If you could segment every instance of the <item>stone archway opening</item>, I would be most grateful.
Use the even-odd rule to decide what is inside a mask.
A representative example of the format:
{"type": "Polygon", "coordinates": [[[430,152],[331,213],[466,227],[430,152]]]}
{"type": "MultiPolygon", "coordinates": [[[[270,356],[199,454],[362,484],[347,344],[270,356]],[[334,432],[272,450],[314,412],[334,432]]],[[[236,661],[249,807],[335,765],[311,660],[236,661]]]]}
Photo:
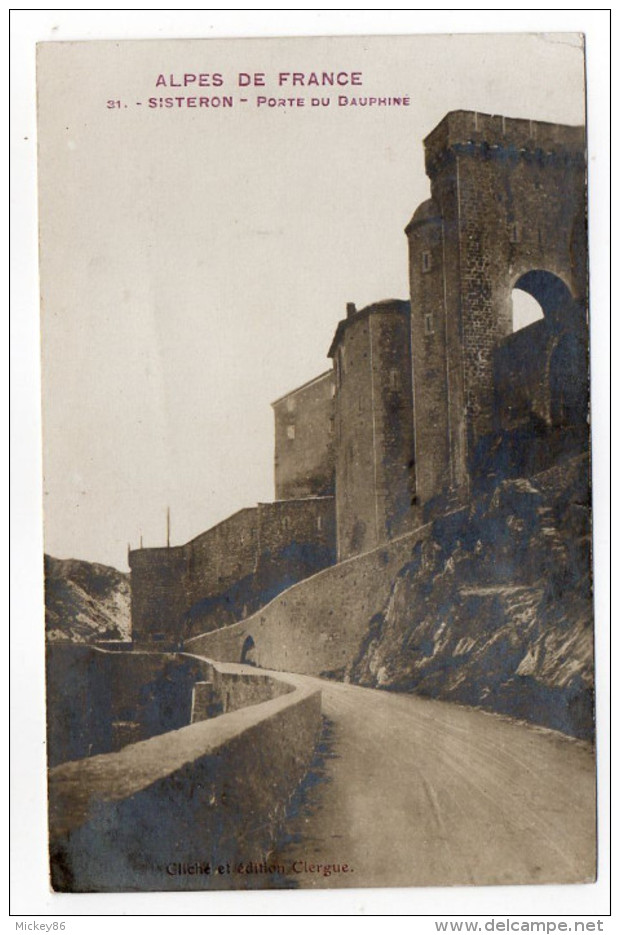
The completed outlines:
{"type": "Polygon", "coordinates": [[[248,635],[243,644],[240,661],[243,664],[255,666],[256,665],[255,654],[255,644],[251,635],[248,635]]]}
{"type": "MultiPolygon", "coordinates": [[[[531,449],[531,439],[539,438],[541,451],[549,444],[550,432],[559,428],[566,437],[562,443],[577,445],[587,429],[588,399],[587,372],[587,317],[582,304],[574,298],[567,284],[558,276],[546,270],[534,269],[520,276],[513,284],[513,332],[499,341],[494,354],[494,424],[502,432],[513,433],[511,445],[516,451],[524,446],[516,440],[519,433],[527,438],[531,449]]],[[[544,460],[541,452],[540,464],[544,460]]]]}
{"type": "Polygon", "coordinates": [[[576,306],[569,287],[561,278],[547,270],[533,269],[520,276],[514,284],[512,292],[512,316],[513,332],[519,331],[538,320],[545,319],[549,325],[565,326],[576,306]]]}
{"type": "Polygon", "coordinates": [[[542,307],[538,301],[528,292],[519,288],[514,288],[511,295],[512,305],[512,333],[517,332],[539,320],[544,319],[544,312],[542,307]]]}

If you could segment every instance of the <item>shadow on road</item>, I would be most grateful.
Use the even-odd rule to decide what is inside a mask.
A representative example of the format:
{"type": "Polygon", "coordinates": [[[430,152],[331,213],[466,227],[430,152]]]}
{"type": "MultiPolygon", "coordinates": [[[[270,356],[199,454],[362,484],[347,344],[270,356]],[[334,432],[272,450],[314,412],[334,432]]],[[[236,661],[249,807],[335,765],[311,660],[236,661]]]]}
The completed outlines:
{"type": "MultiPolygon", "coordinates": [[[[335,725],[323,714],[321,731],[313,759],[304,779],[289,802],[285,824],[269,855],[268,862],[272,864],[282,864],[286,866],[290,864],[289,850],[301,844],[309,847],[313,842],[305,837],[305,826],[308,820],[320,810],[322,786],[331,781],[328,761],[339,756],[334,751],[334,739],[335,725]]],[[[294,877],[278,875],[277,879],[272,877],[270,887],[295,889],[299,887],[299,883],[294,877]]]]}

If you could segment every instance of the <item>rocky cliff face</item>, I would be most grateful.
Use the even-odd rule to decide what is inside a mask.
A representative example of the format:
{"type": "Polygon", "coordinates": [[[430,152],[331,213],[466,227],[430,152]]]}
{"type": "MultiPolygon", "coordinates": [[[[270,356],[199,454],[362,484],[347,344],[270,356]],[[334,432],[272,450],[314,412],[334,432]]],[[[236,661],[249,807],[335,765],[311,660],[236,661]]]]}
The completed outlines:
{"type": "Polygon", "coordinates": [[[61,560],[45,555],[45,568],[46,638],[50,641],[69,640],[79,643],[86,643],[98,640],[126,640],[131,638],[129,575],[110,567],[78,560],[61,560]]]}
{"type": "Polygon", "coordinates": [[[358,684],[398,691],[407,691],[489,709],[560,730],[577,737],[590,738],[593,733],[593,643],[590,564],[589,462],[583,455],[528,479],[507,480],[467,508],[434,521],[431,539],[415,547],[411,561],[400,569],[384,610],[375,616],[348,676],[358,684]]]}

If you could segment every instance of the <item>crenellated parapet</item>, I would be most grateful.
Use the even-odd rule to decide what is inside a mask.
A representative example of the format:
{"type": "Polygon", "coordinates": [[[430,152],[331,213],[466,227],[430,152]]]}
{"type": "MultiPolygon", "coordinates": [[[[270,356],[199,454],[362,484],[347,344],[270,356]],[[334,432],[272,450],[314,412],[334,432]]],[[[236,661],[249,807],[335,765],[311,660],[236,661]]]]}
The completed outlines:
{"type": "Polygon", "coordinates": [[[514,118],[462,110],[449,112],[424,140],[426,171],[431,180],[438,171],[457,154],[466,154],[488,159],[536,161],[543,165],[556,164],[562,166],[585,166],[585,129],[581,126],[571,126],[527,119],[514,118]]]}

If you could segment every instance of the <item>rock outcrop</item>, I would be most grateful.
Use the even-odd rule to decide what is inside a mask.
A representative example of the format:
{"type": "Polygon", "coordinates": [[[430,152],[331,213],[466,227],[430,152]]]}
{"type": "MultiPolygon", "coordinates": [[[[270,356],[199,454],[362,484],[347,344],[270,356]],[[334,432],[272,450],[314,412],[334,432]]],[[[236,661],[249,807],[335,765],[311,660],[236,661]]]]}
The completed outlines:
{"type": "Polygon", "coordinates": [[[74,559],[62,560],[45,555],[45,581],[46,637],[48,641],[68,641],[86,643],[102,640],[127,640],[131,638],[129,575],[111,567],[74,559]]]}
{"type": "Polygon", "coordinates": [[[348,677],[361,685],[416,693],[504,713],[587,739],[593,734],[593,642],[591,595],[589,461],[582,455],[528,479],[505,480],[491,492],[473,502],[472,506],[435,520],[430,539],[416,546],[411,560],[398,573],[385,609],[374,617],[348,677]]]}

